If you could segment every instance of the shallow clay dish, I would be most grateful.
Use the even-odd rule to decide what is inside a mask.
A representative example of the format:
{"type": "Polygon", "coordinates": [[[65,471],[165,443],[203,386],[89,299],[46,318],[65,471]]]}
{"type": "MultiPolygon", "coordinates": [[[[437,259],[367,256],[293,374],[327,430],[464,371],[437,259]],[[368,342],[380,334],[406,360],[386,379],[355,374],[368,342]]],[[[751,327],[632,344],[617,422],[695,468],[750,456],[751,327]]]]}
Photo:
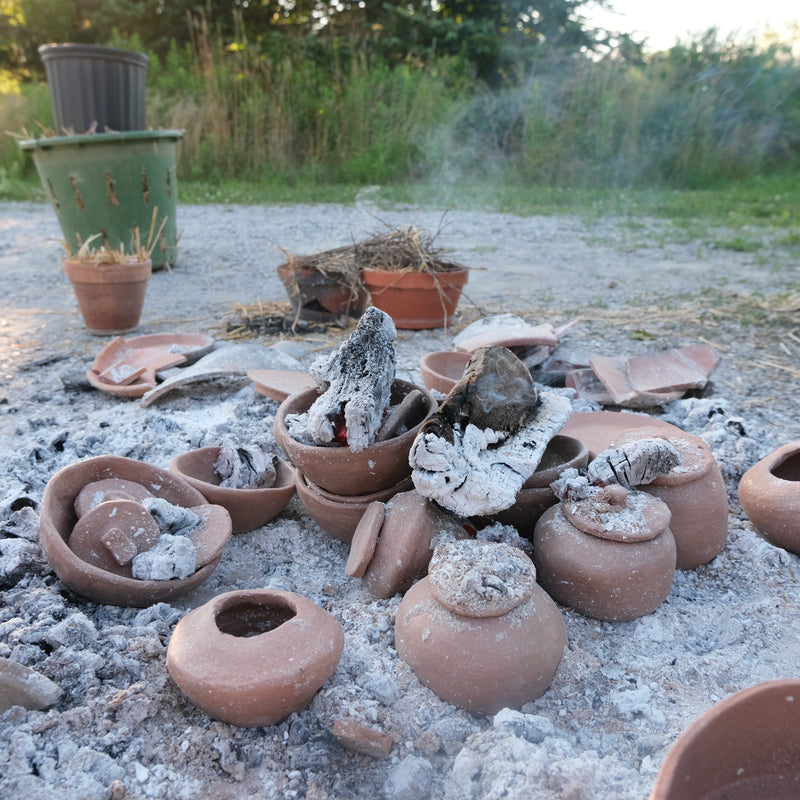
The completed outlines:
{"type": "Polygon", "coordinates": [[[424,354],[420,360],[420,368],[424,385],[430,390],[434,390],[446,395],[462,377],[466,366],[472,354],[462,351],[435,351],[424,354]]]}
{"type": "Polygon", "coordinates": [[[406,395],[415,390],[421,391],[423,398],[422,408],[408,420],[409,430],[385,441],[374,443],[359,452],[352,452],[348,446],[320,446],[301,443],[291,436],[286,424],[286,415],[305,413],[319,395],[318,389],[313,388],[288,397],[280,406],[275,417],[273,431],[277,443],[302,474],[312,483],[334,494],[355,495],[375,492],[395,486],[412,473],[408,455],[413,441],[422,424],[439,406],[430,394],[409,382],[397,379],[392,384],[391,403],[398,405],[406,395]]]}
{"type": "Polygon", "coordinates": [[[213,469],[221,448],[216,445],[194,450],[178,455],[171,461],[169,469],[200,492],[208,502],[222,506],[227,509],[231,517],[233,533],[244,533],[261,527],[278,515],[290,501],[295,491],[295,471],[292,465],[282,459],[277,460],[275,485],[268,488],[230,488],[219,486],[220,478],[213,469]]]}
{"type": "Polygon", "coordinates": [[[212,349],[214,341],[211,337],[201,334],[154,334],[130,338],[116,337],[99,352],[86,376],[90,383],[96,388],[119,396],[135,398],[140,397],[156,386],[156,372],[175,366],[190,364],[212,349]]]}
{"type": "Polygon", "coordinates": [[[215,506],[214,525],[207,525],[203,532],[204,542],[198,542],[198,563],[202,565],[191,575],[182,580],[142,580],[114,574],[81,559],[68,545],[68,540],[78,520],[75,508],[75,501],[82,488],[90,483],[117,478],[142,484],[154,495],[176,505],[188,508],[209,507],[200,492],[169,471],[124,457],[105,455],[82,460],[62,469],[52,477],[45,488],[40,508],[40,541],[49,564],[66,586],[82,596],[99,603],[114,605],[144,607],[160,602],[167,602],[202,584],[216,568],[231,533],[230,517],[224,509],[215,506]]]}

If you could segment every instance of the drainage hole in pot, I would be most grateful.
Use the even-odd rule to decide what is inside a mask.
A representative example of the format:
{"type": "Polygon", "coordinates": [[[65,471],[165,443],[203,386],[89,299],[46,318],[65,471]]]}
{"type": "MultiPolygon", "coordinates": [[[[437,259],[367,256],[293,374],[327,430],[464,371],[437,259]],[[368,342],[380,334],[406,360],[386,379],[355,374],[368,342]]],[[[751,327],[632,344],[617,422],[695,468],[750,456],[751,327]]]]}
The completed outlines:
{"type": "Polygon", "coordinates": [[[245,600],[240,602],[235,602],[220,609],[215,618],[218,629],[223,633],[238,637],[248,637],[257,636],[275,629],[295,616],[295,611],[287,605],[274,602],[268,605],[245,600]]]}

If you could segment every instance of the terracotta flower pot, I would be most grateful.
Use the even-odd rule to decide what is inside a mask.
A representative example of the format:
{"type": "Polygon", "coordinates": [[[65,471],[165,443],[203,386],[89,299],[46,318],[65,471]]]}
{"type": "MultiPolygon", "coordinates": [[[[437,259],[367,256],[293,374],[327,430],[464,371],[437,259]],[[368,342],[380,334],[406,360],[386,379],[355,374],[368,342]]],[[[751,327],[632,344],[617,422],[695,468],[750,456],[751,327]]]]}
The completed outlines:
{"type": "Polygon", "coordinates": [[[40,541],[48,562],[64,584],[77,593],[95,602],[114,605],[144,607],[159,602],[167,602],[202,584],[216,568],[231,533],[231,522],[228,512],[218,506],[207,506],[203,495],[174,474],[145,463],[122,457],[107,455],[83,460],[62,469],[51,478],[44,491],[40,508],[40,541]],[[181,507],[215,509],[202,535],[202,551],[198,551],[196,572],[183,579],[159,580],[144,580],[114,573],[80,557],[68,543],[80,520],[76,508],[86,507],[77,500],[87,485],[91,485],[90,493],[101,503],[117,501],[132,502],[136,499],[126,482],[139,485],[153,495],[181,507]]]}
{"type": "Polygon", "coordinates": [[[277,273],[287,293],[294,313],[302,321],[328,321],[335,317],[344,316],[359,317],[367,306],[367,297],[364,291],[354,293],[351,288],[332,277],[314,269],[291,269],[287,264],[282,264],[277,267],[277,273]]]}
{"type": "Polygon", "coordinates": [[[233,533],[244,533],[265,525],[284,509],[295,493],[295,471],[291,464],[280,458],[276,465],[277,476],[273,487],[253,488],[232,488],[220,486],[220,478],[213,469],[221,448],[216,446],[197,449],[181,454],[172,459],[169,469],[199,491],[208,501],[226,508],[231,516],[233,533]]]}
{"type": "MultiPolygon", "coordinates": [[[[334,494],[349,495],[361,495],[393,487],[411,474],[408,456],[411,446],[421,425],[437,409],[437,403],[427,391],[423,390],[424,404],[422,411],[407,422],[408,430],[386,441],[374,443],[358,452],[352,452],[348,446],[320,446],[301,443],[291,436],[286,425],[286,415],[303,413],[308,410],[320,393],[315,387],[288,397],[279,407],[275,417],[273,430],[276,441],[283,451],[308,481],[334,494]]],[[[391,403],[396,406],[410,391],[420,388],[409,382],[397,379],[392,384],[391,403]]]]}
{"type": "Polygon", "coordinates": [[[800,679],[788,679],[765,682],[735,693],[715,705],[683,732],[670,750],[659,772],[650,800],[795,800],[800,794],[800,679]]]}
{"type": "Polygon", "coordinates": [[[152,272],[152,264],[150,260],[126,263],[96,263],[68,260],[64,260],[63,265],[67,277],[71,282],[85,325],[92,334],[99,335],[121,334],[133,330],[138,326],[144,302],[148,282],[152,272]]]}
{"type": "Polygon", "coordinates": [[[177,625],[168,646],[167,668],[174,681],[189,699],[212,717],[236,726],[249,727],[275,724],[306,705],[335,670],[343,653],[344,637],[342,627],[332,615],[301,595],[279,590],[239,590],[220,595],[186,615],[177,625]]]}
{"type": "Polygon", "coordinates": [[[446,326],[455,312],[463,286],[468,282],[468,269],[459,269],[432,273],[409,271],[389,271],[365,268],[362,272],[365,284],[371,296],[373,305],[390,315],[398,329],[426,329],[446,326]]]}
{"type": "Polygon", "coordinates": [[[302,473],[297,472],[296,489],[299,498],[311,516],[323,530],[343,542],[350,543],[362,517],[370,504],[374,502],[386,502],[397,493],[411,490],[413,486],[411,476],[407,477],[395,486],[365,495],[348,496],[331,493],[310,482],[302,473]]]}
{"type": "Polygon", "coordinates": [[[770,543],[794,553],[800,554],[800,440],[778,448],[744,473],[738,487],[739,500],[746,515],[770,543]]]}
{"type": "Polygon", "coordinates": [[[420,681],[445,701],[477,714],[494,714],[503,707],[518,708],[543,694],[555,674],[567,641],[566,630],[559,608],[536,582],[533,565],[523,552],[507,545],[464,540],[437,546],[426,577],[417,582],[404,596],[398,608],[395,625],[395,641],[398,654],[412,669],[420,681]],[[485,575],[488,579],[482,585],[476,576],[485,575]]]}

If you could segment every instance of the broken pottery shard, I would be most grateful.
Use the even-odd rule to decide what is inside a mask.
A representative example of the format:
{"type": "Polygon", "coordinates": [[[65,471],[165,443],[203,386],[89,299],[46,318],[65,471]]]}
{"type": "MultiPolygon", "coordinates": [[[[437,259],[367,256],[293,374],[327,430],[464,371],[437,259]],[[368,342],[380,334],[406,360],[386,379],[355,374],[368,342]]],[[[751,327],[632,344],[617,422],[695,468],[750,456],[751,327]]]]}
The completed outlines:
{"type": "Polygon", "coordinates": [[[20,706],[29,710],[40,710],[53,705],[59,700],[62,694],[62,689],[56,684],[45,676],[22,664],[5,658],[0,658],[0,714],[15,706],[20,706]]]}
{"type": "Polygon", "coordinates": [[[320,388],[328,386],[306,413],[305,427],[313,442],[319,445],[328,444],[340,437],[340,427],[344,424],[346,442],[355,453],[363,450],[374,441],[389,403],[391,387],[395,376],[395,355],[393,342],[396,337],[395,327],[389,315],[373,306],[366,310],[355,329],[335,352],[316,361],[311,365],[310,372],[320,388]]]}
{"type": "Polygon", "coordinates": [[[571,404],[567,398],[549,393],[537,394],[526,367],[505,347],[490,347],[478,352],[470,361],[462,379],[449,394],[436,414],[424,424],[412,445],[409,460],[412,467],[412,479],[418,492],[461,516],[492,514],[512,506],[522,485],[535,470],[549,441],[565,424],[571,412],[571,404]]]}
{"type": "Polygon", "coordinates": [[[472,352],[484,347],[495,345],[510,347],[538,345],[554,348],[559,344],[559,335],[549,323],[531,325],[519,316],[511,314],[499,314],[485,317],[467,326],[454,340],[454,344],[457,349],[472,352]]]}
{"type": "Polygon", "coordinates": [[[274,485],[276,478],[276,467],[277,457],[267,453],[256,446],[237,447],[229,441],[224,441],[214,464],[214,473],[221,478],[219,485],[222,487],[239,489],[250,488],[270,488],[274,485]]]}
{"type": "Polygon", "coordinates": [[[614,448],[603,451],[588,465],[587,474],[590,482],[600,486],[615,484],[628,488],[651,483],[656,477],[667,472],[680,463],[680,455],[673,445],[665,439],[657,438],[649,438],[635,441],[620,448],[614,448]]]}
{"type": "Polygon", "coordinates": [[[368,755],[377,758],[384,758],[389,756],[393,741],[390,735],[357,723],[353,720],[335,719],[333,725],[333,733],[340,745],[346,749],[368,755]]]}

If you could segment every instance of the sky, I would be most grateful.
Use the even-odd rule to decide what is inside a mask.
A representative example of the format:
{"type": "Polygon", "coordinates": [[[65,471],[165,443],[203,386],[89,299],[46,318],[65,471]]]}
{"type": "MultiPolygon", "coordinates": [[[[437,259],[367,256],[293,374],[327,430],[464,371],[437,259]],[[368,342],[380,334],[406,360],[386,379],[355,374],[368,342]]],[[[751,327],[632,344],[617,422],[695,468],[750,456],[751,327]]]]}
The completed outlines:
{"type": "MultiPolygon", "coordinates": [[[[591,24],[619,31],[637,34],[638,38],[647,37],[646,51],[666,49],[674,45],[677,39],[688,40],[691,34],[702,32],[713,26],[719,29],[721,39],[730,34],[739,39],[762,34],[767,30],[785,34],[794,23],[800,24],[800,2],[795,0],[679,0],[609,0],[617,13],[603,12],[584,7],[581,12],[591,24]]],[[[788,34],[781,39],[787,42],[792,36],[788,34]]]]}

